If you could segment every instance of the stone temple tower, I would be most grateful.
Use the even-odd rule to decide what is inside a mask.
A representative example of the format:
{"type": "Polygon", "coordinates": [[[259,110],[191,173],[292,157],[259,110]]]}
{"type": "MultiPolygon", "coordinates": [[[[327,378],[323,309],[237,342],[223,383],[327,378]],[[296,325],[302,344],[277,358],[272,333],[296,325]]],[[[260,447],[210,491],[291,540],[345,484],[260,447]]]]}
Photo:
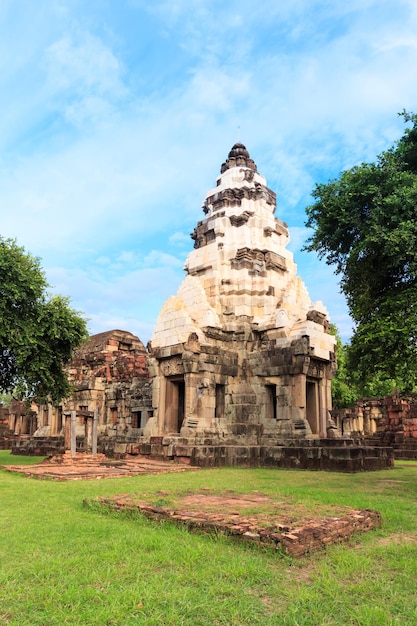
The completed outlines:
{"type": "Polygon", "coordinates": [[[292,253],[285,248],[290,240],[287,225],[275,217],[276,195],[270,190],[244,145],[238,142],[232,147],[217,179],[217,186],[208,192],[203,203],[204,218],[198,223],[191,236],[195,244],[185,264],[186,277],[176,295],[169,298],[162,308],[150,344],[150,362],[153,379],[153,416],[146,425],[144,434],[155,441],[161,437],[172,446],[199,447],[200,453],[213,447],[234,445],[250,447],[288,445],[289,441],[327,437],[331,405],[331,379],[335,370],[334,337],[330,335],[327,311],[321,302],[311,302],[306,287],[298,275],[292,253]]]}

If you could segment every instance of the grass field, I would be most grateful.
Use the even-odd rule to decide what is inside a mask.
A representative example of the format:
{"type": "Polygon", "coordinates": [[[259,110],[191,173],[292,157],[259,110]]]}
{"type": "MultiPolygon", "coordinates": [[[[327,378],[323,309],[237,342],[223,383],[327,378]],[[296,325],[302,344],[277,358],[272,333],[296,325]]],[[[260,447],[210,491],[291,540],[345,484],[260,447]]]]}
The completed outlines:
{"type": "MultiPolygon", "coordinates": [[[[291,625],[417,625],[417,464],[404,462],[391,470],[355,475],[267,469],[215,469],[181,473],[103,480],[64,482],[40,481],[0,471],[0,624],[18,626],[61,626],[65,625],[126,626],[141,624],[148,626],[291,625]],[[383,528],[357,537],[347,545],[339,545],[297,561],[266,549],[231,541],[224,537],[193,534],[167,523],[157,525],[138,516],[99,512],[83,507],[83,499],[102,495],[200,489],[205,487],[234,490],[243,493],[257,490],[267,495],[289,498],[312,509],[330,504],[379,509],[383,518],[383,528]]],[[[0,464],[22,463],[23,458],[0,452],[0,464]]]]}

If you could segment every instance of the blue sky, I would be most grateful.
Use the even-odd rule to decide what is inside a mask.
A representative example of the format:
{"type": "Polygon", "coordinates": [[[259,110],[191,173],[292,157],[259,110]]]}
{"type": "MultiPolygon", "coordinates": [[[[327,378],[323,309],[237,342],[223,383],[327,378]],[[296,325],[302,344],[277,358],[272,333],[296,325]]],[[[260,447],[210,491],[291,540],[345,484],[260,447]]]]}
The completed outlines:
{"type": "Polygon", "coordinates": [[[345,340],[350,336],[351,323],[332,268],[312,255],[299,251],[306,239],[305,210],[316,182],[325,182],[361,161],[370,161],[402,135],[403,123],[396,113],[404,109],[417,112],[417,2],[413,0],[257,0],[61,0],[0,0],[0,235],[14,238],[41,261],[50,285],[87,316],[91,333],[117,328],[129,330],[148,342],[161,305],[182,281],[184,261],[193,244],[189,234],[203,216],[201,206],[238,134],[277,196],[277,216],[288,223],[292,240],[290,246],[312,300],[322,299],[345,340]]]}

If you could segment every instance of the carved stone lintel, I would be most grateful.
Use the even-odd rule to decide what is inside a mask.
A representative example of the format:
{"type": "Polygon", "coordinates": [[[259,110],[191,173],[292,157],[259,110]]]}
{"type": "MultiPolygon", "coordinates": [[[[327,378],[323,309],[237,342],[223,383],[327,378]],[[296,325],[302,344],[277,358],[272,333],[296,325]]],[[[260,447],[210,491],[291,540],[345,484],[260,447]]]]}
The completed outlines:
{"type": "Polygon", "coordinates": [[[316,378],[323,378],[325,374],[325,365],[323,362],[313,359],[311,359],[309,364],[308,371],[308,376],[310,376],[316,378]]]}
{"type": "Polygon", "coordinates": [[[169,359],[161,361],[160,365],[161,371],[164,376],[184,375],[184,367],[181,355],[179,355],[169,359]]]}

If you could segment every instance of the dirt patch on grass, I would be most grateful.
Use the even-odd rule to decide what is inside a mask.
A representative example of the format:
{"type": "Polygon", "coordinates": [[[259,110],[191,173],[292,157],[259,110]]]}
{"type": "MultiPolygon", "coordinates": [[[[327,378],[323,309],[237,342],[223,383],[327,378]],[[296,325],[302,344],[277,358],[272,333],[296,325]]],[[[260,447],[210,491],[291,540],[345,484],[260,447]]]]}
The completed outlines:
{"type": "Polygon", "coordinates": [[[200,508],[207,511],[212,510],[216,510],[220,507],[225,511],[229,511],[234,508],[238,508],[240,510],[244,508],[250,508],[255,506],[269,504],[273,503],[273,499],[265,495],[256,493],[243,495],[228,491],[218,494],[208,493],[206,489],[205,492],[195,493],[186,495],[181,498],[181,502],[182,506],[192,509],[196,508],[200,508]]]}
{"type": "Polygon", "coordinates": [[[183,510],[192,512],[219,513],[230,516],[243,515],[256,517],[259,524],[269,525],[271,518],[275,518],[288,525],[293,526],[311,519],[316,519],[330,515],[340,517],[346,514],[350,509],[346,507],[334,505],[324,505],[316,504],[308,506],[301,502],[297,502],[293,497],[287,495],[284,499],[276,499],[256,491],[243,494],[228,490],[214,492],[209,488],[204,488],[197,492],[187,493],[176,492],[172,493],[160,491],[147,502],[159,506],[166,505],[173,509],[183,510]]]}
{"type": "Polygon", "coordinates": [[[356,510],[339,507],[315,507],[315,515],[311,516],[311,510],[299,503],[275,500],[260,493],[242,494],[231,492],[210,492],[204,490],[192,493],[179,493],[159,492],[148,498],[127,494],[109,497],[102,497],[92,501],[84,501],[87,506],[101,506],[118,511],[137,511],[149,518],[157,521],[168,520],[185,526],[191,530],[199,530],[203,532],[216,532],[275,548],[294,556],[300,556],[308,552],[323,548],[327,545],[347,540],[356,532],[363,532],[379,526],[381,522],[380,513],[370,510],[356,510]],[[323,511],[323,516],[320,516],[319,508],[323,511]]]}
{"type": "Polygon", "coordinates": [[[394,484],[403,483],[407,481],[396,479],[384,479],[379,481],[379,484],[394,484]]]}
{"type": "Polygon", "coordinates": [[[417,536],[403,533],[396,533],[387,537],[379,538],[377,542],[378,544],[383,546],[387,546],[395,544],[417,544],[417,536]]]}

